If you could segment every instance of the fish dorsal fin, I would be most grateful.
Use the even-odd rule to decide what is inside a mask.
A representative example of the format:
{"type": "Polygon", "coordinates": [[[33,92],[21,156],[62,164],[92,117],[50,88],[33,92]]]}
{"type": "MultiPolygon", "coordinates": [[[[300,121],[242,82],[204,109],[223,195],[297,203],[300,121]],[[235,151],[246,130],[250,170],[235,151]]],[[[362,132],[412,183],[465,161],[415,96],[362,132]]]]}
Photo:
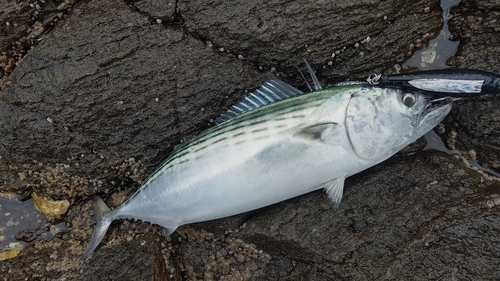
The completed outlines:
{"type": "Polygon", "coordinates": [[[263,106],[270,104],[277,101],[285,99],[302,93],[303,92],[299,90],[290,85],[279,80],[271,80],[267,82],[244,99],[243,101],[236,105],[233,105],[229,110],[218,117],[215,121],[216,125],[222,123],[234,117],[250,111],[263,106]]]}
{"type": "Polygon", "coordinates": [[[321,90],[322,88],[322,87],[314,71],[306,59],[304,57],[304,61],[308,70],[309,73],[312,79],[314,84],[315,90],[321,90]]]}
{"type": "Polygon", "coordinates": [[[318,79],[314,71],[308,62],[304,57],[303,60],[305,64],[309,74],[313,82],[314,88],[315,89],[312,88],[307,79],[298,66],[296,64],[295,66],[308,87],[310,91],[317,90],[321,90],[322,88],[321,84],[320,84],[318,79]]]}

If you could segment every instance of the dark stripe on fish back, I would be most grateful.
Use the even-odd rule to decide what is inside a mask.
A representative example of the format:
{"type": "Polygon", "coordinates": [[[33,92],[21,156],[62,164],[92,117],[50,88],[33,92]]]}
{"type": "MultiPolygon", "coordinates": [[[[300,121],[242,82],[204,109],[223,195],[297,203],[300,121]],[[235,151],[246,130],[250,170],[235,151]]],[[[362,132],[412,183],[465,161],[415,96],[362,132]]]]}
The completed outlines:
{"type": "MultiPolygon", "coordinates": [[[[209,140],[216,140],[218,136],[226,134],[229,132],[238,130],[246,127],[253,126],[267,122],[269,121],[267,119],[258,119],[270,113],[268,112],[259,112],[259,114],[255,114],[249,115],[254,112],[249,112],[248,115],[250,116],[240,115],[245,118],[234,117],[240,119],[235,122],[231,124],[232,119],[225,122],[222,126],[218,127],[214,127],[215,130],[209,130],[192,140],[179,150],[178,152],[181,152],[195,145],[198,145],[209,140]]],[[[301,103],[296,106],[285,106],[275,111],[276,113],[285,114],[289,113],[293,111],[298,110],[305,108],[310,103],[321,103],[319,100],[314,102],[307,102],[301,103]]],[[[251,132],[252,133],[258,132],[266,129],[257,129],[251,132]]],[[[240,132],[231,137],[239,136],[240,132]]],[[[292,116],[292,118],[297,118],[300,116],[292,116]]],[[[306,115],[301,115],[303,119],[306,115]]],[[[282,120],[289,119],[287,118],[283,118],[282,120]]],[[[177,154],[176,152],[172,157],[177,154]]]]}
{"type": "MultiPolygon", "coordinates": [[[[174,165],[169,165],[173,159],[178,159],[192,153],[189,149],[197,145],[202,145],[193,152],[198,152],[208,147],[213,144],[220,142],[229,138],[234,138],[242,135],[246,133],[241,131],[231,136],[224,137],[217,139],[218,136],[249,126],[257,125],[268,121],[268,119],[261,119],[268,114],[276,114],[284,115],[294,111],[319,105],[332,96],[348,88],[353,88],[353,86],[339,87],[334,90],[332,88],[319,91],[306,93],[273,103],[237,116],[206,131],[191,140],[180,145],[162,164],[155,172],[168,168],[174,165]],[[211,140],[211,143],[206,143],[211,140]]],[[[290,117],[276,117],[274,121],[281,121],[292,118],[295,119],[307,117],[301,113],[290,117]]],[[[269,128],[255,129],[252,133],[266,130],[269,128]]],[[[156,174],[153,174],[146,182],[153,180],[156,174]]],[[[186,163],[189,160],[183,160],[176,164],[186,163]]],[[[286,125],[277,125],[276,128],[282,128],[286,125]]],[[[235,144],[243,143],[245,141],[239,141],[235,144]]],[[[261,136],[255,139],[260,139],[265,138],[261,136]]]]}
{"type": "Polygon", "coordinates": [[[251,131],[251,133],[255,133],[264,131],[270,129],[267,127],[262,128],[256,129],[251,131]]]}

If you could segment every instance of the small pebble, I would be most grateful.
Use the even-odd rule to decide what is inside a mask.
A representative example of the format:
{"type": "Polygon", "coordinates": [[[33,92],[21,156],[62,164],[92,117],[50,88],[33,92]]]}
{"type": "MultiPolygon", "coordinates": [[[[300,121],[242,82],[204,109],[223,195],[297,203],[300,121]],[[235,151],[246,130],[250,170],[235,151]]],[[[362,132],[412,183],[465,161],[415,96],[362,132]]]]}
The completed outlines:
{"type": "Polygon", "coordinates": [[[456,139],[457,135],[456,131],[450,131],[448,135],[448,137],[452,139],[456,139]]]}
{"type": "Polygon", "coordinates": [[[355,48],[358,48],[360,44],[358,43],[356,43],[354,44],[355,48]]]}
{"type": "Polygon", "coordinates": [[[156,22],[159,24],[163,23],[162,22],[162,20],[160,19],[156,19],[156,22]]]}
{"type": "Polygon", "coordinates": [[[383,19],[384,21],[387,20],[387,16],[384,16],[383,19]]]}
{"type": "Polygon", "coordinates": [[[244,58],[244,56],[242,55],[238,55],[238,59],[241,60],[245,59],[244,58]]]}
{"type": "Polygon", "coordinates": [[[471,159],[472,160],[476,160],[477,153],[474,149],[470,149],[472,150],[469,150],[467,154],[468,154],[468,155],[471,159]]]}

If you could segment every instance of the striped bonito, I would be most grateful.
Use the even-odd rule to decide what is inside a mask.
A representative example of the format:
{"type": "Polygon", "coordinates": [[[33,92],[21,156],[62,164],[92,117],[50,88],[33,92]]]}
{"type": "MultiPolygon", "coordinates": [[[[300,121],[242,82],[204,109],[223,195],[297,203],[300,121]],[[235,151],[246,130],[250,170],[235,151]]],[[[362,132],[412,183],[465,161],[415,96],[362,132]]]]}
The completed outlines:
{"type": "Polygon", "coordinates": [[[249,211],[297,196],[323,187],[335,204],[340,203],[345,178],[383,161],[436,126],[452,108],[448,99],[440,99],[438,104],[424,93],[409,92],[398,89],[377,87],[363,84],[345,85],[304,93],[281,81],[272,80],[217,119],[217,125],[191,140],[177,147],[164,163],[123,205],[111,212],[106,211],[102,200],[95,199],[102,217],[98,223],[84,254],[85,258],[97,247],[113,219],[132,218],[162,225],[171,233],[180,225],[214,219],[249,211]]]}

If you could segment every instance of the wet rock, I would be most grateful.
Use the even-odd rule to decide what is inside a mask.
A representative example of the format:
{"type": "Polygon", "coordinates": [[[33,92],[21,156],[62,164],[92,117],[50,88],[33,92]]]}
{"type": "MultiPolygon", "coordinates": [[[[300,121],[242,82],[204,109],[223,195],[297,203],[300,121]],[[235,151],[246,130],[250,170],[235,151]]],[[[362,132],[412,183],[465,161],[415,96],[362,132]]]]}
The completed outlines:
{"type": "Polygon", "coordinates": [[[120,243],[121,253],[117,256],[115,251],[102,251],[92,260],[85,262],[74,257],[72,251],[76,246],[71,243],[57,241],[43,242],[36,243],[35,247],[24,248],[18,258],[2,261],[1,276],[8,276],[9,280],[22,280],[31,279],[38,276],[51,280],[59,280],[63,279],[72,280],[97,280],[94,278],[100,278],[108,280],[166,280],[156,277],[166,275],[165,265],[159,251],[160,247],[154,243],[155,239],[151,236],[141,237],[146,240],[152,241],[152,243],[139,243],[128,241],[123,241],[120,243]],[[24,260],[21,263],[17,260],[24,260]]]}
{"type": "Polygon", "coordinates": [[[212,42],[215,48],[243,56],[254,65],[267,70],[274,68],[278,71],[296,75],[294,65],[301,56],[306,57],[314,68],[323,76],[332,77],[352,78],[354,74],[360,77],[369,76],[368,70],[383,70],[390,68],[396,59],[403,60],[408,50],[409,42],[426,33],[441,28],[441,13],[439,9],[439,2],[434,0],[405,2],[397,1],[360,1],[308,2],[275,0],[277,1],[239,1],[229,5],[223,1],[179,1],[179,11],[184,20],[184,25],[188,31],[212,42]],[[433,7],[432,11],[428,13],[424,12],[424,7],[433,7]],[[371,39],[366,44],[367,36],[371,39]]]}
{"type": "Polygon", "coordinates": [[[500,171],[500,111],[497,109],[500,108],[500,101],[490,96],[474,100],[467,100],[458,103],[444,121],[449,131],[455,132],[455,136],[452,141],[455,148],[464,153],[470,150],[474,151],[474,158],[484,167],[500,171]]]}
{"type": "Polygon", "coordinates": [[[166,266],[161,253],[161,246],[159,242],[155,242],[153,235],[148,235],[136,238],[140,241],[128,241],[120,243],[120,253],[118,258],[115,251],[102,251],[98,254],[94,255],[94,258],[82,263],[81,274],[75,278],[78,280],[94,280],[98,276],[111,280],[166,280],[167,272],[166,266]]]}
{"type": "Polygon", "coordinates": [[[480,69],[496,73],[500,73],[500,59],[498,55],[500,51],[499,39],[500,35],[500,3],[498,0],[488,1],[482,0],[478,1],[466,0],[462,0],[460,4],[449,24],[453,39],[458,40],[462,40],[458,52],[451,61],[452,64],[461,68],[467,68],[480,69]]]}
{"type": "MultiPolygon", "coordinates": [[[[455,157],[435,152],[404,153],[347,180],[343,201],[336,209],[322,190],[239,216],[181,227],[169,237],[161,227],[133,221],[114,222],[98,249],[85,262],[79,259],[90,237],[96,219],[88,195],[98,192],[112,208],[125,200],[181,140],[187,140],[208,127],[208,122],[273,75],[268,71],[274,67],[274,74],[295,76],[294,64],[297,56],[303,55],[313,63],[323,81],[338,76],[361,76],[389,68],[403,59],[411,43],[438,28],[442,21],[437,1],[359,1],[312,4],[300,2],[242,2],[231,6],[220,2],[176,2],[179,7],[172,7],[171,2],[146,1],[84,1],[76,3],[70,15],[45,36],[3,80],[0,102],[0,191],[15,191],[28,198],[32,192],[56,200],[67,200],[72,204],[66,213],[52,224],[64,223],[70,231],[62,231],[49,240],[39,239],[26,246],[16,258],[1,262],[0,275],[10,280],[40,279],[49,280],[201,280],[205,279],[256,280],[308,279],[323,280],[381,279],[385,280],[418,279],[498,279],[500,191],[499,181],[473,170],[455,157]]],[[[458,150],[475,150],[478,160],[489,163],[498,158],[496,110],[496,101],[487,98],[479,101],[466,101],[456,106],[443,127],[443,136],[454,130],[458,150]]],[[[482,42],[500,42],[490,27],[497,24],[490,19],[487,25],[477,25],[476,39],[464,42],[464,65],[489,70],[495,59],[491,50],[472,52],[482,42]]],[[[469,15],[486,14],[486,8],[495,11],[495,5],[465,1],[469,15]]]]}
{"type": "MultiPolygon", "coordinates": [[[[1,3],[0,16],[0,78],[4,72],[10,73],[15,67],[16,63],[24,57],[27,51],[37,44],[40,38],[54,26],[57,22],[63,18],[68,9],[72,6],[68,5],[61,9],[55,1],[44,1],[6,1],[1,3]]],[[[0,80],[0,86],[2,81],[0,80]]]]}
{"type": "Polygon", "coordinates": [[[135,0],[128,2],[132,5],[138,9],[143,14],[153,18],[158,23],[163,23],[167,24],[171,21],[174,21],[176,14],[176,1],[146,0],[135,0]],[[165,21],[161,19],[167,20],[165,21]]]}
{"type": "MultiPolygon", "coordinates": [[[[500,1],[461,1],[459,6],[454,12],[455,14],[450,21],[450,28],[453,38],[461,40],[458,53],[451,59],[451,63],[460,68],[471,68],[500,73],[500,26],[500,22],[496,19],[500,18],[500,1]]],[[[476,153],[475,158],[485,167],[500,171],[500,141],[500,125],[499,99],[492,96],[486,96],[481,99],[471,100],[466,100],[456,103],[451,112],[444,122],[448,131],[456,131],[456,136],[452,143],[459,151],[466,152],[472,149],[476,153]]]]}

